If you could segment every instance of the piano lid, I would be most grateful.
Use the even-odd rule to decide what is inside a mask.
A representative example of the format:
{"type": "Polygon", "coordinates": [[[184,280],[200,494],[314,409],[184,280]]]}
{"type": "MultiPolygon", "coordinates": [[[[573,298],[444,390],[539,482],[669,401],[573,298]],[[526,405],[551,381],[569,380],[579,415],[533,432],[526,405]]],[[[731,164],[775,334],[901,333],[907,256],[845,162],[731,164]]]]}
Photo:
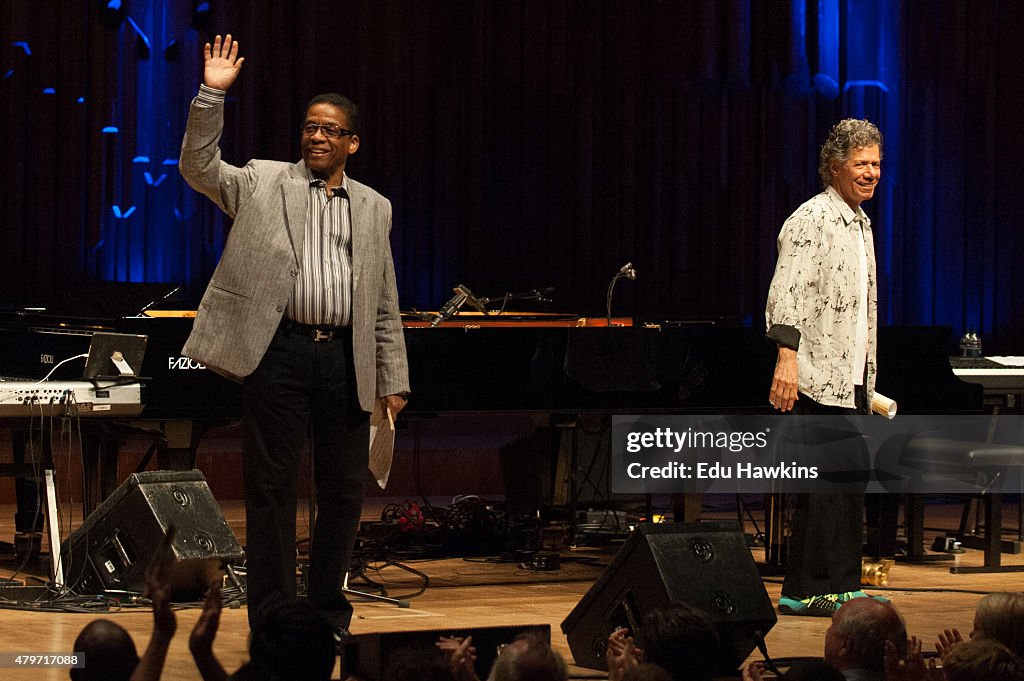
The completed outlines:
{"type": "Polygon", "coordinates": [[[47,307],[33,307],[4,310],[0,317],[7,321],[21,321],[30,323],[34,320],[60,319],[65,325],[79,324],[89,326],[140,315],[146,310],[175,299],[181,289],[177,284],[167,283],[114,282],[106,281],[78,281],[68,285],[53,304],[47,307]]]}
{"type": "MultiPolygon", "coordinates": [[[[567,327],[571,328],[582,327],[608,327],[608,319],[604,316],[583,316],[579,314],[509,311],[484,314],[476,311],[460,310],[457,314],[433,327],[431,321],[436,313],[430,312],[402,311],[402,325],[407,328],[464,328],[469,329],[499,327],[567,327]]],[[[633,320],[629,317],[613,317],[610,325],[614,327],[633,327],[633,320]]]]}

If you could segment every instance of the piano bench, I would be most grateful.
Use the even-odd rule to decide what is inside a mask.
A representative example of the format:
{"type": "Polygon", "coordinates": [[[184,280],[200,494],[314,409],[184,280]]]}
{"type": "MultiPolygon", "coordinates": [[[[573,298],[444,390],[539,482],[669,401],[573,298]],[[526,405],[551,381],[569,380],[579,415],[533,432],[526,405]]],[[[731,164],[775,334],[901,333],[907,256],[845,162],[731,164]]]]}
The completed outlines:
{"type": "Polygon", "coordinates": [[[899,460],[900,464],[917,468],[924,468],[931,472],[942,474],[949,474],[959,477],[976,473],[985,476],[997,476],[1015,466],[1024,465],[1024,446],[1001,444],[993,444],[933,438],[916,438],[908,442],[899,460]]]}
{"type": "Polygon", "coordinates": [[[957,536],[965,548],[981,548],[985,551],[984,568],[951,568],[951,572],[986,572],[1007,571],[1012,568],[1000,567],[1003,544],[1009,552],[1020,553],[1020,539],[1024,526],[1024,510],[1018,504],[1017,541],[1002,542],[1002,494],[995,490],[1003,474],[1024,472],[1024,446],[931,438],[916,438],[908,442],[899,460],[900,465],[924,469],[930,472],[965,479],[987,486],[982,493],[972,495],[966,500],[957,536]],[[972,504],[979,498],[984,502],[984,530],[982,534],[968,532],[967,528],[972,504]]]}

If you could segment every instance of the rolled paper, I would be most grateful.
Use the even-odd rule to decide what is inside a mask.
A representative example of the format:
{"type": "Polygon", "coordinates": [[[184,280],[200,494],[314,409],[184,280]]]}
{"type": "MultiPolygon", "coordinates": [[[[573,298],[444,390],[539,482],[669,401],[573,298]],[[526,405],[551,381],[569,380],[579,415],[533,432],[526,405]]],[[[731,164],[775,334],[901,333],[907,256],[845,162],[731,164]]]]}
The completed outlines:
{"type": "Polygon", "coordinates": [[[889,419],[893,419],[897,412],[897,404],[894,400],[879,393],[875,392],[871,402],[871,411],[877,414],[884,416],[889,419]]]}

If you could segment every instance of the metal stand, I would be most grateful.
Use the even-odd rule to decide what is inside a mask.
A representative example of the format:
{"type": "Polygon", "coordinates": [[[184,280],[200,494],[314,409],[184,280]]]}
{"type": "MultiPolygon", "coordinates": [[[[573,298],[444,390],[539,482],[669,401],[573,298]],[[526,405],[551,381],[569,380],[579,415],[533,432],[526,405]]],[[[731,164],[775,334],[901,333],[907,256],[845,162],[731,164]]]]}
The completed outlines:
{"type": "MultiPolygon", "coordinates": [[[[589,432],[598,436],[599,444],[588,452],[590,457],[585,470],[580,459],[581,440],[578,434],[580,430],[587,432],[587,413],[577,413],[571,420],[561,423],[557,427],[570,429],[568,433],[563,433],[560,439],[560,457],[566,456],[568,470],[559,479],[558,485],[564,480],[568,483],[568,540],[571,546],[577,544],[581,537],[578,514],[580,506],[581,492],[588,488],[594,493],[594,501],[612,506],[611,501],[610,490],[601,488],[605,471],[599,470],[595,476],[595,467],[601,457],[599,456],[600,442],[610,430],[610,423],[602,416],[597,429],[589,432]],[[566,445],[569,451],[565,453],[566,445]]],[[[587,442],[588,447],[592,444],[587,442]]]]}
{"type": "Polygon", "coordinates": [[[51,574],[52,583],[59,588],[65,588],[64,570],[62,561],[59,520],[56,497],[55,474],[54,469],[46,469],[44,473],[45,477],[46,517],[47,534],[50,552],[51,574]]]}
{"type": "MultiPolygon", "coordinates": [[[[374,582],[365,575],[365,564],[355,571],[355,578],[360,578],[372,587],[377,589],[382,593],[376,594],[356,590],[349,587],[350,580],[354,578],[351,568],[345,575],[342,584],[341,590],[344,595],[362,598],[391,604],[401,608],[410,608],[409,600],[388,597],[384,586],[374,582]]],[[[415,595],[424,592],[429,584],[429,577],[423,573],[395,561],[385,560],[383,567],[393,566],[406,571],[420,577],[424,580],[422,590],[415,595]]],[[[314,440],[311,433],[309,458],[310,474],[310,484],[314,486],[315,476],[315,458],[313,448],[314,440]]],[[[309,502],[309,528],[315,527],[316,509],[316,502],[315,493],[311,491],[309,502]]],[[[313,540],[311,531],[310,542],[313,540]]]]}
{"type": "Polygon", "coordinates": [[[763,546],[767,544],[767,539],[765,533],[760,527],[754,515],[744,502],[741,494],[737,493],[735,496],[737,519],[739,525],[741,529],[745,527],[746,520],[749,520],[753,527],[753,533],[751,539],[754,544],[760,543],[763,546]]]}
{"type": "MultiPolygon", "coordinates": [[[[373,581],[365,573],[365,567],[360,567],[355,574],[355,578],[361,579],[373,588],[378,589],[381,593],[377,594],[360,591],[350,588],[349,584],[353,572],[346,573],[341,590],[347,596],[352,596],[394,605],[400,608],[410,608],[409,600],[389,597],[384,586],[373,581]]],[[[396,567],[423,579],[423,586],[419,593],[424,592],[429,585],[429,577],[423,573],[399,562],[387,560],[382,567],[396,567]]]]}

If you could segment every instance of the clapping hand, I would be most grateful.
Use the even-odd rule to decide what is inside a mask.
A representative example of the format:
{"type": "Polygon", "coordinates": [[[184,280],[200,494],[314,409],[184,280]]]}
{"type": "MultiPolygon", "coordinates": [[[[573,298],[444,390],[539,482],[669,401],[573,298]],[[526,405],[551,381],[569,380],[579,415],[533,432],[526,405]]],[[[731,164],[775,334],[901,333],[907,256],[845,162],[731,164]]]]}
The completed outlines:
{"type": "Polygon", "coordinates": [[[449,666],[456,681],[479,681],[475,672],[476,650],[472,645],[472,636],[464,637],[442,637],[435,644],[444,654],[449,663],[449,666]]]}
{"type": "Polygon", "coordinates": [[[610,634],[607,642],[606,655],[610,681],[621,681],[626,672],[639,666],[642,659],[642,653],[635,645],[633,637],[628,635],[628,629],[620,628],[610,634]]]}
{"type": "Polygon", "coordinates": [[[177,621],[171,602],[172,588],[171,572],[175,562],[175,556],[172,548],[176,529],[172,524],[167,530],[161,542],[146,568],[145,575],[145,596],[151,600],[154,619],[153,631],[148,646],[131,675],[130,681],[159,681],[170,643],[176,631],[177,621]]]}
{"type": "Polygon", "coordinates": [[[218,629],[222,606],[220,587],[220,579],[211,582],[206,595],[202,612],[195,624],[189,639],[189,647],[202,677],[203,681],[226,681],[228,677],[223,667],[217,659],[212,650],[214,640],[218,629]]]}
{"type": "Polygon", "coordinates": [[[963,642],[964,640],[958,629],[954,628],[944,630],[939,636],[935,646],[940,656],[945,657],[955,645],[963,642]]]}
{"type": "Polygon", "coordinates": [[[219,626],[219,622],[222,609],[222,602],[220,588],[220,579],[210,583],[205,599],[202,612],[196,622],[190,635],[189,644],[190,649],[194,656],[210,656],[212,652],[212,647],[219,626]]]}
{"type": "Polygon", "coordinates": [[[176,617],[171,604],[172,587],[170,574],[174,565],[175,559],[172,547],[176,530],[175,526],[171,525],[166,532],[145,571],[145,596],[151,600],[154,617],[154,636],[160,636],[169,641],[173,636],[176,630],[176,617]]]}
{"type": "Polygon", "coordinates": [[[208,87],[226,91],[235,82],[245,58],[238,58],[238,42],[232,40],[232,35],[228,34],[222,39],[220,35],[216,35],[212,48],[209,42],[204,45],[204,84],[208,87]]]}
{"type": "Polygon", "coordinates": [[[764,681],[764,677],[765,667],[763,661],[753,661],[744,668],[742,676],[742,681],[764,681]]]}
{"type": "Polygon", "coordinates": [[[930,659],[926,662],[923,656],[921,640],[914,636],[908,641],[906,658],[901,658],[895,645],[890,641],[886,641],[885,645],[884,668],[886,681],[944,681],[944,675],[941,669],[937,668],[935,658],[930,659]]]}

